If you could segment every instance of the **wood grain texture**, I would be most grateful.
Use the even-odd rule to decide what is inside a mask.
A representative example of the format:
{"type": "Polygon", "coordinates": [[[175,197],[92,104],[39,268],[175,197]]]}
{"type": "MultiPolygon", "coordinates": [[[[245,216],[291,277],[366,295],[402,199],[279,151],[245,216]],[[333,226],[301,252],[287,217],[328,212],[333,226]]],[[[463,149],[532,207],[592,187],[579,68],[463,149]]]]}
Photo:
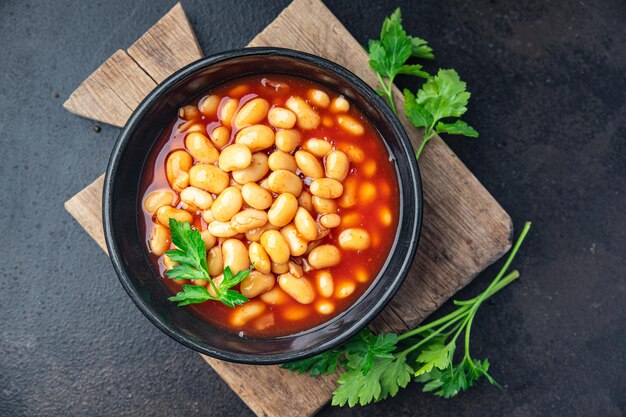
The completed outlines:
{"type": "Polygon", "coordinates": [[[67,110],[80,116],[116,126],[123,127],[132,112],[143,99],[157,85],[123,50],[118,50],[87,78],[70,96],[63,105],[67,110]]]}
{"type": "Polygon", "coordinates": [[[177,3],[172,9],[131,46],[127,50],[128,54],[159,84],[173,73],[184,66],[201,58],[203,54],[187,17],[181,5],[177,3]]]}
{"type": "MultiPolygon", "coordinates": [[[[480,272],[507,251],[511,244],[512,225],[508,215],[440,138],[434,138],[426,149],[419,160],[424,190],[424,222],[418,253],[403,288],[390,305],[373,324],[374,329],[401,331],[420,322],[480,272]]],[[[317,54],[345,66],[371,85],[376,85],[376,76],[369,68],[365,51],[345,28],[319,0],[296,0],[279,15],[275,21],[250,42],[250,46],[280,46],[317,54]]],[[[271,366],[237,365],[202,356],[258,416],[312,415],[328,401],[336,384],[333,377],[311,379],[271,366]],[[288,398],[297,398],[297,401],[284,401],[288,398]]],[[[129,51],[136,61],[149,67],[143,69],[155,79],[164,79],[171,72],[187,64],[188,57],[196,53],[196,43],[166,40],[155,29],[165,18],[151,29],[152,35],[143,37],[129,51]],[[160,62],[164,46],[174,44],[189,48],[187,53],[179,53],[178,65],[169,61],[160,62]],[[152,56],[149,60],[141,60],[137,51],[152,56]],[[157,70],[160,65],[170,69],[157,70]]],[[[106,252],[102,226],[101,207],[103,177],[101,177],[66,203],[66,208],[106,252]]],[[[401,120],[414,146],[418,145],[422,135],[401,115],[401,120]]],[[[175,15],[178,23],[166,23],[175,27],[189,25],[186,16],[177,11],[175,15]]],[[[393,91],[398,104],[402,102],[402,96],[397,89],[393,91]]],[[[188,30],[179,32],[188,36],[188,30]]]]}
{"type": "Polygon", "coordinates": [[[102,194],[105,175],[103,174],[88,186],[70,199],[64,203],[64,207],[88,233],[108,256],[108,252],[104,236],[102,217],[102,194]]]}

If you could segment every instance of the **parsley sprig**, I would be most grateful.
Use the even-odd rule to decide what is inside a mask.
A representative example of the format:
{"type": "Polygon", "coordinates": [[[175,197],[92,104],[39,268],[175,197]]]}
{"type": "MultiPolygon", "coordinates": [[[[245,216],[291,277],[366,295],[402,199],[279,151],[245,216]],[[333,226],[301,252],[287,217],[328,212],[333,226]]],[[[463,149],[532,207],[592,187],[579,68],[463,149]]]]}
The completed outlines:
{"type": "Polygon", "coordinates": [[[486,290],[472,299],[453,302],[459,308],[443,317],[399,335],[392,333],[373,334],[367,327],[340,347],[313,357],[283,365],[284,368],[314,376],[335,373],[339,367],[343,368],[338,379],[339,386],[333,393],[332,405],[364,405],[395,396],[400,388],[405,388],[412,379],[424,384],[422,390],[448,399],[473,386],[482,377],[492,384],[499,385],[488,372],[490,365],[489,361],[472,358],[470,351],[470,333],[476,314],[483,303],[519,277],[518,271],[507,272],[529,231],[531,223],[527,222],[503,266],[486,290]],[[463,352],[455,356],[459,339],[463,341],[463,352]],[[455,357],[459,357],[460,361],[455,362],[455,357]]]}
{"type": "Polygon", "coordinates": [[[370,40],[368,50],[370,67],[376,71],[381,88],[376,91],[386,98],[392,110],[397,113],[393,95],[393,81],[398,74],[413,75],[427,80],[414,95],[408,88],[404,90],[404,109],[411,123],[415,126],[424,129],[424,137],[416,153],[418,159],[427,143],[437,134],[443,133],[466,136],[474,138],[479,136],[477,131],[459,118],[466,112],[470,94],[466,89],[466,83],[461,80],[457,72],[452,69],[440,69],[434,77],[428,74],[420,64],[405,64],[409,58],[434,59],[433,51],[423,39],[407,35],[402,25],[401,13],[399,8],[384,20],[379,40],[370,40]],[[445,123],[442,119],[448,119],[445,123]]]}
{"type": "Polygon", "coordinates": [[[253,265],[249,269],[240,271],[234,275],[228,265],[223,272],[223,280],[218,284],[211,278],[208,270],[205,245],[199,232],[191,227],[188,222],[182,223],[171,218],[169,222],[172,242],[177,248],[167,251],[166,255],[175,263],[174,267],[166,272],[166,276],[171,279],[184,280],[191,280],[202,279],[208,281],[215,295],[211,294],[205,286],[183,284],[182,291],[169,298],[170,301],[178,302],[178,306],[201,303],[211,300],[218,301],[232,308],[250,300],[232,288],[240,283],[252,271],[253,265]]]}

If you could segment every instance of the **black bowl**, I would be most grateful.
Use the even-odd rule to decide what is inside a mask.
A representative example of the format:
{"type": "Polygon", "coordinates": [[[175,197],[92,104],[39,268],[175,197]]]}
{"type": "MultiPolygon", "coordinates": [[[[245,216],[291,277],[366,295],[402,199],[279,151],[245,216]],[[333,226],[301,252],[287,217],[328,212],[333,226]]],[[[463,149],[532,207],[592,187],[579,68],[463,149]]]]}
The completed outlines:
{"type": "Polygon", "coordinates": [[[250,48],[216,54],[193,63],[175,73],[152,91],[135,110],[117,140],[108,165],[103,195],[103,216],[106,241],[112,262],[120,281],[132,300],[149,320],[173,339],[201,353],[224,360],[242,363],[261,364],[283,363],[313,355],[332,348],[344,342],[375,318],[400,288],[409,270],[417,248],[422,216],[422,195],[419,171],[410,142],[399,121],[384,101],[364,82],[341,66],[319,57],[291,50],[275,48],[250,48]],[[138,223],[140,181],[145,162],[157,138],[180,107],[218,84],[244,76],[266,73],[278,73],[302,77],[323,85],[345,96],[361,110],[379,132],[385,142],[399,179],[400,203],[399,222],[392,248],[384,266],[369,288],[347,311],[316,327],[296,334],[265,339],[244,337],[225,332],[201,320],[190,311],[167,300],[169,294],[149,260],[138,223]]]}

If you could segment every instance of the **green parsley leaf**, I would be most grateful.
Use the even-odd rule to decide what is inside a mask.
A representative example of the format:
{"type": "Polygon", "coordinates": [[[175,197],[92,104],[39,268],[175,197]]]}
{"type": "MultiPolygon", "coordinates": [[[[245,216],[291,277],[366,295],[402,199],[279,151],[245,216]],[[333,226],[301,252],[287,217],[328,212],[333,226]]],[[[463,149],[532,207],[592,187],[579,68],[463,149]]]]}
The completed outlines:
{"type": "Polygon", "coordinates": [[[192,285],[183,285],[182,287],[183,291],[178,293],[174,296],[167,298],[171,301],[178,302],[177,306],[184,306],[192,304],[202,303],[209,300],[214,298],[207,291],[206,287],[202,286],[192,285]]]}
{"type": "Polygon", "coordinates": [[[434,130],[438,133],[445,133],[449,134],[462,135],[468,137],[474,137],[474,138],[479,136],[478,132],[472,127],[465,122],[461,120],[457,120],[453,123],[448,123],[438,122],[434,130]]]}
{"type": "Polygon", "coordinates": [[[426,108],[436,121],[448,117],[459,117],[465,113],[467,109],[467,105],[470,97],[470,93],[466,91],[466,83],[461,80],[457,72],[452,69],[440,69],[436,75],[428,80],[417,93],[417,102],[426,108]]]}
{"type": "Polygon", "coordinates": [[[416,361],[419,363],[423,363],[423,366],[416,371],[414,375],[418,376],[424,373],[430,372],[433,368],[444,369],[450,366],[452,357],[455,349],[455,344],[449,344],[445,345],[436,343],[429,345],[428,348],[421,352],[416,361]]]}
{"type": "Polygon", "coordinates": [[[439,121],[442,119],[457,118],[463,115],[467,110],[467,105],[471,94],[466,91],[466,83],[461,80],[457,72],[452,69],[440,69],[436,75],[427,80],[415,95],[408,90],[404,89],[405,104],[404,108],[409,119],[414,126],[424,128],[424,137],[416,155],[418,159],[427,142],[437,133],[447,133],[472,137],[478,137],[478,132],[462,120],[456,120],[451,123],[439,121]]]}
{"type": "Polygon", "coordinates": [[[381,95],[385,97],[395,114],[395,104],[393,100],[393,81],[398,74],[413,75],[428,79],[428,74],[422,70],[422,66],[417,64],[411,65],[406,65],[406,61],[412,56],[423,58],[429,58],[434,57],[425,40],[407,35],[402,25],[401,11],[398,7],[389,17],[384,19],[379,40],[370,40],[368,44],[369,66],[377,72],[381,88],[376,91],[381,95]],[[385,83],[384,78],[388,80],[385,83]]]}
{"type": "Polygon", "coordinates": [[[365,375],[369,373],[373,367],[375,358],[386,359],[393,358],[392,352],[396,349],[397,335],[391,333],[387,333],[376,335],[372,335],[370,328],[365,328],[346,343],[346,355],[348,362],[348,366],[353,369],[360,369],[365,375]]]}
{"type": "Polygon", "coordinates": [[[216,295],[212,296],[205,287],[193,285],[183,285],[183,291],[168,299],[177,302],[179,306],[200,303],[210,300],[219,301],[232,308],[250,300],[231,287],[238,285],[252,271],[253,266],[246,270],[240,271],[234,276],[228,265],[223,272],[224,278],[217,288],[208,271],[206,255],[206,247],[200,233],[187,222],[182,223],[170,218],[169,223],[172,241],[177,248],[166,252],[167,256],[176,263],[172,269],[166,272],[166,276],[171,279],[184,280],[193,280],[200,279],[207,280],[213,288],[216,295]]]}
{"type": "Polygon", "coordinates": [[[320,375],[332,375],[336,370],[338,365],[342,362],[340,357],[344,352],[340,349],[334,349],[311,357],[281,365],[281,368],[288,369],[292,371],[296,371],[300,374],[307,373],[314,377],[320,375]]]}
{"type": "Polygon", "coordinates": [[[428,46],[427,41],[418,37],[411,37],[411,44],[412,56],[417,58],[428,59],[434,59],[435,57],[432,48],[428,46]]]}

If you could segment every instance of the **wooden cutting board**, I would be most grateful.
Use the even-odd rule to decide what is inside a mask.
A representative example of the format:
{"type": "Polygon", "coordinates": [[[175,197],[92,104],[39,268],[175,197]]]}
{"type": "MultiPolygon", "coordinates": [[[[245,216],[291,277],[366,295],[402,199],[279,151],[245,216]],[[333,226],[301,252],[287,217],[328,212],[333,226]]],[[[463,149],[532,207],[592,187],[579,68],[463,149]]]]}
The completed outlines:
{"type": "MultiPolygon", "coordinates": [[[[434,138],[426,148],[419,161],[423,181],[424,201],[423,229],[418,251],[410,273],[403,287],[388,307],[371,325],[376,331],[387,330],[402,331],[417,324],[476,276],[481,271],[503,255],[511,246],[512,226],[510,217],[440,138],[434,138]]],[[[85,117],[121,127],[141,100],[171,73],[203,56],[182,5],[178,4],[126,51],[119,50],[82,83],[63,105],[70,111],[85,117]]],[[[349,69],[372,86],[376,86],[376,76],[369,67],[367,53],[337,19],[319,0],[295,0],[262,32],[251,41],[248,46],[281,46],[311,53],[330,59],[349,69]]],[[[202,356],[257,415],[279,417],[292,415],[305,416],[315,414],[330,398],[335,385],[335,377],[312,378],[297,375],[274,366],[254,366],[233,364],[202,356]]],[[[106,253],[101,212],[103,175],[67,202],[65,207],[106,253]]],[[[422,135],[401,115],[401,120],[415,148],[419,145],[422,135]]],[[[397,104],[402,102],[402,94],[394,88],[397,104]]],[[[371,35],[378,35],[377,28],[371,35]]]]}

